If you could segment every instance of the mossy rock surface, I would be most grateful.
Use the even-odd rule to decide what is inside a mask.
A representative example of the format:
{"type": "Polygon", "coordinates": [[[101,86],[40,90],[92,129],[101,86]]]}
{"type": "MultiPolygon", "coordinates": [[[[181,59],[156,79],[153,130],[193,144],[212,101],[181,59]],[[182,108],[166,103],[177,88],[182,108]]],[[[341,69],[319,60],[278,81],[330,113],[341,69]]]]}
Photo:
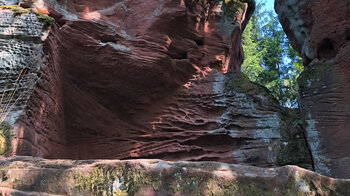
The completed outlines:
{"type": "Polygon", "coordinates": [[[50,26],[54,24],[55,21],[54,18],[51,17],[45,14],[43,14],[39,12],[35,12],[35,13],[37,16],[40,22],[43,24],[43,28],[46,29],[50,27],[50,26]]]}
{"type": "Polygon", "coordinates": [[[13,157],[0,160],[0,187],[14,189],[27,192],[38,192],[63,195],[216,195],[245,195],[249,196],[262,195],[341,195],[349,193],[350,180],[340,180],[329,178],[295,166],[287,166],[279,168],[263,168],[240,165],[233,165],[214,162],[169,162],[158,160],[134,160],[124,161],[102,160],[77,161],[61,160],[49,160],[27,157],[13,157]]]}
{"type": "Polygon", "coordinates": [[[330,71],[331,68],[333,64],[333,62],[329,61],[318,61],[312,63],[306,67],[305,68],[298,80],[299,86],[301,89],[301,90],[308,87],[309,86],[311,86],[311,83],[316,82],[327,76],[327,75],[330,71]]]}
{"type": "Polygon", "coordinates": [[[11,148],[11,143],[12,139],[11,130],[10,125],[9,127],[6,123],[2,123],[0,126],[0,155],[5,155],[11,148]]]}
{"type": "Polygon", "coordinates": [[[254,102],[270,111],[275,111],[278,115],[280,119],[279,132],[281,136],[280,143],[279,145],[272,146],[273,150],[277,155],[276,159],[277,165],[281,166],[286,165],[296,165],[311,169],[311,157],[304,135],[304,127],[300,111],[297,109],[284,108],[280,106],[278,100],[274,97],[268,89],[263,86],[253,82],[249,80],[248,76],[241,72],[234,72],[226,74],[228,78],[225,87],[228,92],[232,91],[235,93],[239,93],[243,94],[248,97],[252,98],[254,102]],[[264,97],[264,102],[261,102],[261,97],[264,97]]]}
{"type": "Polygon", "coordinates": [[[30,9],[26,9],[21,7],[18,5],[2,5],[4,6],[0,6],[0,8],[5,9],[11,10],[13,12],[14,16],[15,17],[20,16],[24,14],[26,14],[30,12],[30,9]]]}
{"type": "Polygon", "coordinates": [[[223,7],[224,15],[230,17],[236,17],[237,15],[238,14],[243,13],[248,5],[249,4],[253,4],[255,3],[254,0],[222,0],[223,2],[223,7]]]}
{"type": "Polygon", "coordinates": [[[39,22],[40,22],[43,24],[43,28],[46,29],[47,29],[52,25],[53,25],[55,21],[54,18],[51,17],[45,14],[43,14],[39,12],[34,12],[29,8],[23,8],[18,5],[3,5],[5,6],[0,6],[0,8],[5,9],[11,10],[13,13],[14,17],[17,17],[26,14],[31,13],[35,13],[38,18],[39,22]]]}
{"type": "Polygon", "coordinates": [[[253,98],[255,98],[258,96],[264,96],[268,98],[268,104],[277,108],[281,108],[280,107],[278,100],[272,96],[272,93],[265,87],[261,85],[251,81],[247,75],[245,73],[241,72],[232,72],[227,74],[228,79],[225,85],[226,90],[229,91],[234,91],[238,93],[242,93],[253,98]]]}

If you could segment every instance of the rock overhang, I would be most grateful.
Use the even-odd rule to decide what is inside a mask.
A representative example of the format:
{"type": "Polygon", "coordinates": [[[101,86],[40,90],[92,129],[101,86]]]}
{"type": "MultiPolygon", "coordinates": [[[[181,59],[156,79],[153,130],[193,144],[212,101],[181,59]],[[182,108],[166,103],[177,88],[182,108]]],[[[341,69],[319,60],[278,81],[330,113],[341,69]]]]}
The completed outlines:
{"type": "Polygon", "coordinates": [[[288,156],[292,149],[306,150],[304,139],[296,140],[296,135],[279,131],[279,127],[286,131],[292,116],[282,119],[286,111],[271,113],[279,109],[263,88],[247,81],[238,86],[232,83],[241,75],[225,76],[215,70],[225,71],[238,69],[243,57],[240,53],[240,35],[251,13],[242,21],[236,21],[244,26],[231,25],[232,21],[219,19],[222,15],[214,1],[201,1],[193,7],[193,1],[166,1],[147,10],[142,10],[144,1],[131,0],[118,3],[105,1],[97,5],[90,1],[79,2],[93,9],[83,9],[70,1],[37,1],[36,9],[42,13],[49,13],[59,24],[54,25],[43,49],[46,59],[43,71],[44,79],[39,82],[27,105],[25,116],[20,119],[15,137],[19,142],[12,154],[18,154],[52,158],[90,159],[95,158],[163,158],[167,160],[195,160],[199,163],[180,162],[174,163],[156,160],[118,161],[59,161],[55,163],[38,158],[14,157],[3,161],[2,173],[5,185],[22,173],[27,174],[20,169],[14,171],[9,165],[23,165],[34,168],[35,182],[24,177],[17,183],[6,187],[28,191],[46,192],[57,194],[69,194],[75,191],[94,193],[101,191],[133,194],[142,191],[148,192],[190,194],[194,193],[215,194],[230,192],[259,194],[268,191],[276,191],[281,194],[347,194],[347,181],[330,179],[296,168],[267,169],[247,167],[249,171],[239,171],[246,166],[204,162],[209,160],[240,163],[269,167],[302,161],[310,168],[310,160],[288,156]],[[160,169],[173,168],[169,175],[174,181],[162,178],[162,171],[155,174],[157,181],[137,182],[120,174],[124,172],[133,177],[133,171],[145,169],[152,176],[153,167],[147,167],[158,163],[160,169]],[[59,178],[56,172],[67,174],[65,180],[74,182],[74,186],[60,184],[52,189],[49,182],[38,185],[39,181],[59,178]],[[279,171],[288,176],[282,183],[275,186],[267,186],[266,182],[279,171]],[[204,165],[203,174],[216,173],[208,177],[216,180],[203,181],[196,172],[204,165]],[[186,174],[194,184],[187,185],[187,180],[182,180],[186,174]],[[223,175],[229,180],[215,179],[217,175],[223,175]],[[206,4],[213,7],[212,13],[202,5],[206,4]],[[51,173],[46,168],[62,167],[51,173]],[[164,181],[175,187],[158,185],[164,181]],[[256,182],[256,178],[267,177],[263,182],[256,182]],[[112,3],[113,10],[102,9],[112,3]],[[224,167],[219,170],[211,170],[210,167],[224,167]],[[70,171],[71,166],[82,172],[70,171]],[[143,22],[134,23],[140,16],[143,22]],[[123,171],[115,171],[122,164],[123,171]],[[230,35],[233,26],[237,31],[230,35]],[[228,56],[233,64],[228,65],[228,56]],[[130,11],[136,5],[135,13],[130,11]],[[215,58],[205,58],[208,54],[215,58]],[[232,180],[234,175],[240,180],[232,180]],[[78,168],[86,163],[87,167],[78,168]],[[146,15],[151,9],[152,15],[146,15]],[[133,183],[135,187],[126,187],[133,183]],[[129,12],[130,18],[124,12],[129,12]],[[113,15],[116,10],[121,11],[113,15]]]}

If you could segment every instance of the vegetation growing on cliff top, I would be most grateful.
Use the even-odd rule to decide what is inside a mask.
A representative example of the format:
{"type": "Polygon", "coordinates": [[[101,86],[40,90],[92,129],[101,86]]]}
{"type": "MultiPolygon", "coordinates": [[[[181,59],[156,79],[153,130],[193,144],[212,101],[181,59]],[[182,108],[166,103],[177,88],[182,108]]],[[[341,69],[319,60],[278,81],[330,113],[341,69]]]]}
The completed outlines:
{"type": "Polygon", "coordinates": [[[235,17],[237,14],[238,13],[243,13],[245,9],[249,3],[254,3],[254,0],[222,0],[224,5],[223,7],[224,9],[224,14],[227,16],[231,17],[235,17]]]}
{"type": "Polygon", "coordinates": [[[35,12],[35,13],[37,16],[39,21],[43,24],[43,28],[46,29],[50,27],[54,22],[55,20],[51,17],[45,14],[43,14],[39,12],[35,12]]]}
{"type": "Polygon", "coordinates": [[[19,16],[23,14],[29,13],[30,11],[30,9],[26,9],[22,8],[18,5],[2,5],[4,6],[0,6],[0,8],[2,8],[10,10],[13,12],[14,17],[19,16]]]}
{"type": "Polygon", "coordinates": [[[223,0],[224,6],[224,14],[227,16],[231,17],[235,17],[237,13],[241,13],[243,12],[245,8],[247,3],[244,2],[239,0],[223,0]]]}
{"type": "MultiPolygon", "coordinates": [[[[3,5],[5,6],[0,6],[0,8],[11,10],[13,12],[13,16],[15,17],[20,16],[24,14],[30,13],[32,11],[28,8],[23,8],[18,5],[3,5]]],[[[43,28],[46,29],[50,27],[54,22],[55,20],[51,17],[45,14],[43,14],[39,12],[33,12],[37,15],[39,22],[43,24],[43,28]]]]}

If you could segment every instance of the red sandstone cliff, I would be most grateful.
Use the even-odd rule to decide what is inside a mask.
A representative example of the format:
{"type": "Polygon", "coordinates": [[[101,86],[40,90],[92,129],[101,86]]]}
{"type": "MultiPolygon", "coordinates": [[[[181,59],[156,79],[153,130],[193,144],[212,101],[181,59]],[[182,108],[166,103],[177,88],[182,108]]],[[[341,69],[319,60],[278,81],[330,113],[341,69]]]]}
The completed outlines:
{"type": "Polygon", "coordinates": [[[293,47],[303,55],[305,64],[305,70],[299,80],[301,105],[305,118],[307,138],[311,149],[316,171],[325,174],[337,177],[350,178],[350,171],[349,167],[350,161],[350,117],[349,113],[350,109],[350,71],[349,67],[350,63],[350,2],[347,0],[331,1],[323,0],[318,1],[314,0],[308,1],[304,0],[292,1],[275,0],[275,8],[285,31],[292,42],[293,47]]]}
{"type": "MultiPolygon", "coordinates": [[[[185,130],[180,130],[177,126],[197,126],[202,128],[186,128],[193,132],[199,129],[206,131],[215,129],[216,121],[206,117],[197,121],[185,120],[187,111],[193,102],[185,103],[181,102],[181,96],[186,97],[191,91],[177,95],[180,88],[186,88],[186,84],[200,73],[206,73],[206,69],[216,69],[226,73],[228,67],[230,53],[239,54],[236,61],[243,61],[240,43],[234,43],[239,51],[231,51],[231,32],[235,31],[234,38],[240,40],[241,29],[240,24],[246,21],[230,20],[222,17],[221,4],[214,1],[140,1],[134,0],[125,2],[113,1],[106,1],[95,3],[95,1],[67,2],[46,1],[35,5],[37,10],[51,14],[58,22],[58,26],[54,26],[45,45],[48,62],[44,78],[51,84],[39,84],[37,92],[29,102],[27,116],[23,118],[19,129],[31,134],[19,139],[16,153],[38,156],[81,159],[88,158],[124,158],[153,156],[169,152],[178,153],[189,152],[193,150],[201,151],[198,156],[206,153],[200,146],[180,145],[191,137],[197,138],[204,134],[186,136],[185,130]],[[185,125],[168,125],[158,129],[157,124],[162,123],[166,115],[174,117],[177,122],[185,125]],[[170,139],[165,139],[163,133],[170,139]],[[42,109],[44,113],[37,112],[42,109]]],[[[208,85],[201,85],[213,93],[211,80],[208,85]]],[[[205,115],[200,111],[195,111],[192,115],[205,115]]],[[[191,98],[200,101],[200,97],[196,96],[191,98]]],[[[249,9],[247,19],[253,10],[249,9]]]]}
{"type": "Polygon", "coordinates": [[[283,110],[265,89],[249,82],[242,74],[222,74],[228,71],[239,70],[244,57],[241,44],[241,34],[254,9],[254,2],[237,4],[243,9],[228,9],[222,2],[206,0],[199,1],[179,0],[153,1],[128,0],[123,1],[36,1],[32,9],[53,16],[56,22],[51,28],[48,38],[43,42],[46,66],[43,66],[43,75],[26,105],[25,113],[16,123],[12,154],[37,156],[49,158],[89,159],[98,158],[124,159],[137,158],[161,158],[167,160],[194,160],[199,161],[210,160],[231,163],[242,163],[267,167],[288,164],[298,164],[311,169],[305,140],[301,128],[292,125],[293,114],[283,110]]]}
{"type": "MultiPolygon", "coordinates": [[[[0,187],[1,194],[31,194],[38,195],[44,192],[55,194],[172,194],[188,195],[197,194],[268,194],[349,195],[348,181],[329,178],[295,167],[287,167],[271,169],[261,168],[290,164],[295,164],[312,169],[312,162],[303,133],[303,128],[292,122],[299,119],[296,112],[282,108],[266,89],[249,81],[243,73],[223,73],[239,70],[243,57],[241,42],[241,34],[254,8],[254,3],[243,4],[245,9],[230,10],[235,14],[224,15],[222,2],[211,0],[113,0],[94,1],[90,0],[63,1],[45,0],[41,1],[25,1],[20,4],[27,9],[9,7],[0,9],[0,42],[10,43],[11,55],[3,44],[0,63],[13,61],[17,72],[22,67],[30,67],[18,92],[27,95],[17,103],[7,122],[13,126],[13,139],[11,155],[26,155],[49,158],[90,159],[103,159],[159,158],[170,161],[203,161],[199,163],[183,162],[168,162],[157,160],[119,161],[87,161],[47,160],[29,157],[11,157],[0,161],[0,187]],[[56,22],[50,26],[38,12],[51,15],[56,22]],[[215,161],[253,165],[257,167],[207,162],[215,161]],[[21,191],[36,191],[31,193],[21,191]]],[[[307,128],[306,133],[316,172],[339,177],[349,177],[347,167],[349,157],[347,151],[343,149],[348,147],[347,82],[348,47],[349,5],[343,0],[337,5],[324,1],[300,1],[276,1],[276,7],[285,30],[296,48],[304,57],[307,67],[300,80],[301,104],[307,128]]],[[[0,66],[1,80],[7,80],[8,69],[0,66]]]]}

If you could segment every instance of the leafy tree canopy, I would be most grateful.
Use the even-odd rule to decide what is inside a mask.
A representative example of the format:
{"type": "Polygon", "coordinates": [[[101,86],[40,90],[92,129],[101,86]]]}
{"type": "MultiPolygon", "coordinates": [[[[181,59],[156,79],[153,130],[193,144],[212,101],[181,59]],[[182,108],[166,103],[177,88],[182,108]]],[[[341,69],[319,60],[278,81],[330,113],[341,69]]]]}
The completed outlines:
{"type": "Polygon", "coordinates": [[[303,70],[302,60],[296,51],[291,46],[280,24],[276,15],[271,11],[262,11],[263,4],[258,4],[255,12],[247,26],[243,34],[243,46],[245,54],[245,60],[242,66],[243,72],[245,72],[251,80],[268,88],[272,93],[280,102],[281,105],[287,107],[297,107],[298,90],[297,79],[303,70]]]}

